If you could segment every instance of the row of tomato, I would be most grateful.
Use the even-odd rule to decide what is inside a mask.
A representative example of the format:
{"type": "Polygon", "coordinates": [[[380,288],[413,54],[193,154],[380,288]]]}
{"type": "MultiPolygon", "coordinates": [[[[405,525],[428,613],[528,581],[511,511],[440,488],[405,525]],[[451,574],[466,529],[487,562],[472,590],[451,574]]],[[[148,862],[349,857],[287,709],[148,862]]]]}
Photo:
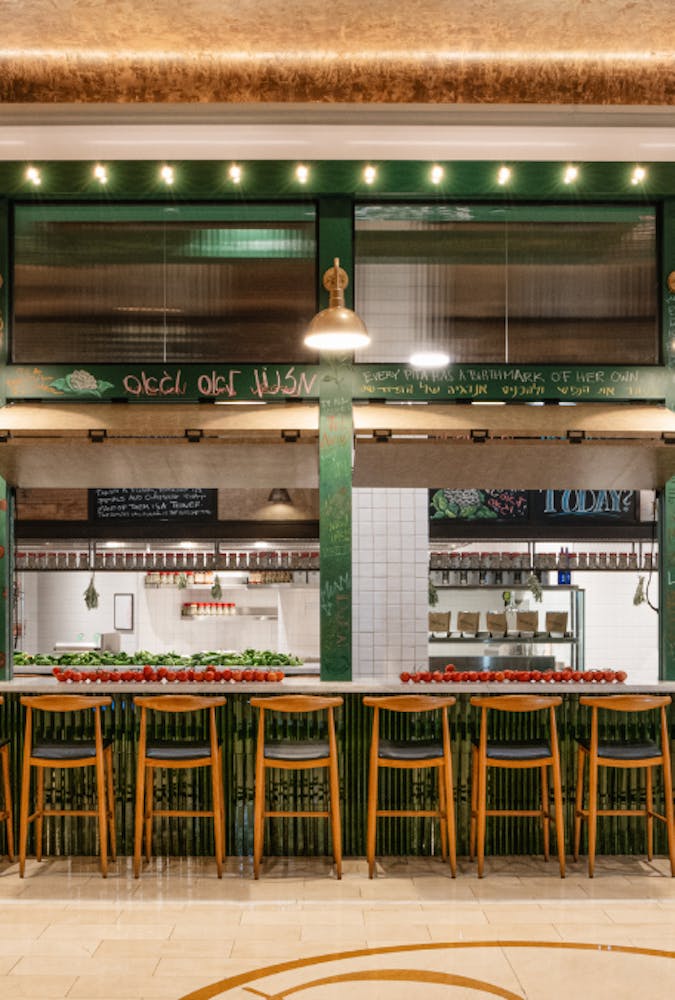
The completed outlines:
{"type": "Polygon", "coordinates": [[[626,671],[607,669],[601,670],[577,671],[567,668],[561,671],[517,670],[508,669],[496,671],[459,671],[451,663],[442,670],[409,672],[405,671],[400,674],[400,680],[405,683],[423,683],[492,682],[545,682],[606,683],[625,682],[627,678],[626,671]]]}
{"type": "Polygon", "coordinates": [[[284,671],[269,669],[265,670],[249,668],[239,669],[208,667],[204,669],[181,668],[173,669],[162,667],[145,666],[145,667],[126,670],[109,670],[99,669],[85,670],[55,667],[52,671],[58,682],[158,682],[162,683],[183,682],[281,682],[285,676],[284,671]]]}

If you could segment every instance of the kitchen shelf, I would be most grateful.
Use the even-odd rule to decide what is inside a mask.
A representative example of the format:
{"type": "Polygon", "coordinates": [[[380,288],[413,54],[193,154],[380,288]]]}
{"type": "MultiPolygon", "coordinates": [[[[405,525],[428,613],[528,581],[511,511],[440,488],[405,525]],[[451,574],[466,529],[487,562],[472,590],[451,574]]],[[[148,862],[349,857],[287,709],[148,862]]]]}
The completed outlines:
{"type": "Polygon", "coordinates": [[[533,644],[537,643],[556,644],[576,644],[579,640],[573,635],[551,637],[548,633],[537,633],[533,636],[507,635],[502,636],[492,635],[486,631],[471,637],[451,634],[447,637],[429,637],[429,643],[460,643],[464,644],[489,643],[533,644]]]}

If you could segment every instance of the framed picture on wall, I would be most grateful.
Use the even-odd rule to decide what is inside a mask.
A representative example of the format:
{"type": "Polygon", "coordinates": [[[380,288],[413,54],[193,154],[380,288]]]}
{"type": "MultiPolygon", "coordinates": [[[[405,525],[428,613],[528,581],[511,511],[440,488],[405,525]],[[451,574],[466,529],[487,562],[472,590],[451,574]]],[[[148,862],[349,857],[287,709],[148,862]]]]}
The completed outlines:
{"type": "Polygon", "coordinates": [[[132,631],[134,626],[133,617],[133,594],[126,593],[114,594],[114,629],[117,631],[132,631]]]}

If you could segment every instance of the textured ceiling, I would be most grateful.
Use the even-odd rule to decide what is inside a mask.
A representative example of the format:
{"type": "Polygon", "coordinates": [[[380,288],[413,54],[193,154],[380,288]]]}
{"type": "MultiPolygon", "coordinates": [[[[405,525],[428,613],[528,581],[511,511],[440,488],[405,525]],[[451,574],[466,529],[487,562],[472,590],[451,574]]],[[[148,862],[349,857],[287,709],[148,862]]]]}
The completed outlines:
{"type": "Polygon", "coordinates": [[[235,0],[1,0],[0,101],[239,102],[284,101],[421,103],[548,103],[670,105],[675,94],[675,23],[671,0],[503,0],[407,0],[406,4],[371,0],[340,0],[330,4],[304,0],[235,0]]]}

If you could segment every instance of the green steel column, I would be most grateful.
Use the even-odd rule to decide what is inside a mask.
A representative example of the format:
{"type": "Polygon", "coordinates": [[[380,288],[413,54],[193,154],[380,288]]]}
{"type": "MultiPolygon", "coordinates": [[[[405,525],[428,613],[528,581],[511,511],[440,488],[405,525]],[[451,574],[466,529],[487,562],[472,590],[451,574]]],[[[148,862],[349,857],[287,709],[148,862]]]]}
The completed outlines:
{"type": "Polygon", "coordinates": [[[665,485],[661,500],[659,524],[660,530],[659,548],[660,554],[660,606],[661,612],[659,616],[660,642],[660,680],[675,680],[675,477],[672,477],[665,485]]]}
{"type": "MultiPolygon", "coordinates": [[[[320,576],[320,637],[321,679],[331,681],[350,680],[352,675],[352,442],[353,438],[351,358],[332,355],[323,359],[320,382],[319,454],[321,571],[320,576]]],[[[345,293],[345,305],[353,307],[353,206],[351,198],[324,198],[318,202],[318,270],[319,308],[326,305],[322,282],[323,274],[338,256],[351,281],[345,293]]]]}
{"type": "Polygon", "coordinates": [[[673,373],[670,392],[667,401],[670,408],[675,410],[675,201],[668,200],[663,204],[662,250],[662,286],[663,291],[662,306],[662,340],[663,362],[673,373]]]}
{"type": "MultiPolygon", "coordinates": [[[[11,558],[11,513],[10,492],[4,479],[0,479],[0,680],[10,679],[12,673],[11,664],[12,636],[10,614],[12,587],[11,558]]],[[[9,254],[9,219],[8,204],[6,200],[0,200],[0,405],[6,405],[6,389],[5,372],[7,361],[8,301],[9,254]]]]}

